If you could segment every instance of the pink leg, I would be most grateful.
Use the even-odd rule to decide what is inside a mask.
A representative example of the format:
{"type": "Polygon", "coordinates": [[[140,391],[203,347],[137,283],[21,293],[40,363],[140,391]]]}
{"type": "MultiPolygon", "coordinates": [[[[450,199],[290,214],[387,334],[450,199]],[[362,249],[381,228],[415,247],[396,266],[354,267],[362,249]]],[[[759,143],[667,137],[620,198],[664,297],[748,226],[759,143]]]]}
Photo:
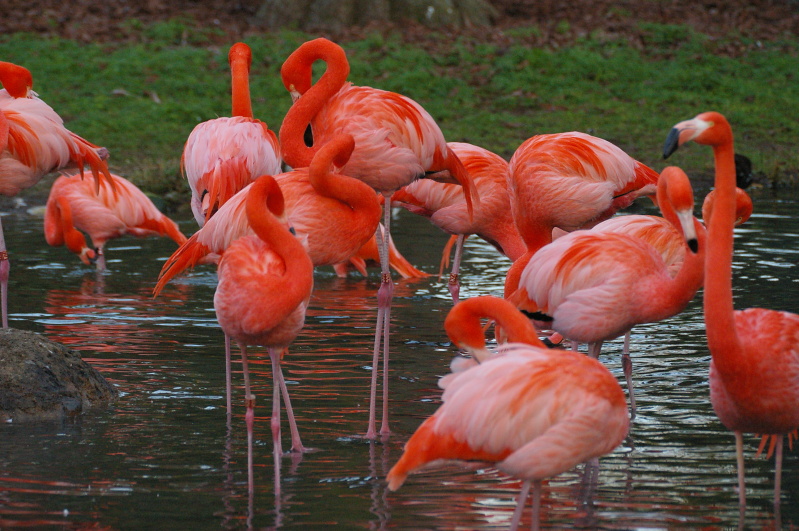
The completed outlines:
{"type": "Polygon", "coordinates": [[[376,393],[377,375],[381,350],[383,354],[383,415],[380,433],[385,436],[390,433],[388,426],[388,369],[390,309],[393,296],[393,286],[389,266],[389,259],[390,217],[391,211],[390,195],[387,195],[384,207],[384,221],[385,233],[381,232],[379,225],[376,233],[381,264],[381,285],[378,291],[378,313],[376,325],[373,358],[373,368],[370,391],[370,401],[369,422],[366,437],[370,439],[376,438],[376,393]]]}
{"type": "Polygon", "coordinates": [[[96,251],[96,269],[99,271],[106,271],[106,262],[104,253],[104,249],[102,247],[98,247],[96,251]]]}
{"type": "Polygon", "coordinates": [[[282,448],[280,426],[280,378],[281,372],[279,364],[279,352],[271,349],[269,351],[272,365],[273,377],[273,398],[271,423],[271,427],[273,438],[273,448],[274,460],[275,497],[279,499],[281,490],[280,473],[280,460],[282,456],[282,448]]]}
{"type": "Polygon", "coordinates": [[[781,502],[780,498],[781,494],[781,477],[782,469],[783,447],[783,435],[781,434],[776,436],[775,472],[774,503],[775,525],[775,529],[781,529],[781,502]]]}
{"type": "Polygon", "coordinates": [[[602,341],[601,341],[589,344],[588,354],[595,359],[598,359],[599,354],[600,354],[602,343],[602,341]]]}
{"type": "Polygon", "coordinates": [[[459,280],[459,268],[462,257],[465,235],[460,234],[457,239],[455,255],[454,257],[452,271],[450,275],[448,287],[454,304],[458,304],[459,298],[460,283],[459,280]]]}
{"type": "Polygon", "coordinates": [[[225,361],[226,379],[226,401],[228,425],[231,425],[232,413],[232,387],[231,364],[231,338],[225,333],[225,351],[226,357],[225,361]]]}
{"type": "MultiPolygon", "coordinates": [[[[279,364],[277,374],[279,377],[279,384],[285,405],[290,426],[292,442],[291,452],[302,453],[307,451],[301,441],[288,391],[282,371],[279,364]]],[[[287,349],[277,350],[276,359],[280,360],[281,353],[289,351],[287,349]]],[[[271,359],[272,356],[272,349],[269,349],[271,359]]]]}
{"type": "Polygon", "coordinates": [[[7,296],[8,294],[8,281],[10,268],[10,264],[1,223],[0,221],[0,310],[2,313],[2,328],[8,328],[7,296]]]}
{"type": "Polygon", "coordinates": [[[240,344],[239,345],[241,351],[243,372],[245,387],[245,404],[246,408],[245,419],[247,430],[248,460],[248,487],[250,494],[254,491],[253,468],[253,449],[254,411],[255,397],[251,392],[248,368],[246,345],[240,344]]]}
{"type": "Polygon", "coordinates": [[[534,531],[538,531],[540,527],[540,514],[541,496],[542,484],[541,480],[534,480],[533,483],[533,495],[532,493],[533,503],[532,520],[531,529],[534,531]]]}
{"type": "Polygon", "coordinates": [[[524,481],[518,498],[516,507],[509,527],[509,531],[514,531],[518,529],[526,501],[529,495],[531,485],[531,481],[524,481]]]}
{"type": "Polygon", "coordinates": [[[736,441],[736,451],[738,471],[739,504],[739,508],[741,519],[745,515],[746,507],[745,476],[743,449],[743,441],[741,432],[734,432],[736,441]]]}

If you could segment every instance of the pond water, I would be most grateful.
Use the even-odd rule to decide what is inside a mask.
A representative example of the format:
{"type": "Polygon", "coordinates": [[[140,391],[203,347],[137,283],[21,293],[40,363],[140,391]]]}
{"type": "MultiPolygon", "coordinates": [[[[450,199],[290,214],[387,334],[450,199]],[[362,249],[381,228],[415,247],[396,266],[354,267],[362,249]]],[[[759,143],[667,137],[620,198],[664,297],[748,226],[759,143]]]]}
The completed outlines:
{"type": "MultiPolygon", "coordinates": [[[[318,271],[306,325],[283,364],[304,444],[318,451],[282,461],[282,495],[275,499],[270,425],[272,379],[267,355],[253,356],[251,367],[256,401],[254,495],[248,497],[243,388],[238,357],[234,357],[234,415],[230,432],[226,427],[223,336],[215,320],[212,300],[216,278],[213,267],[203,266],[173,282],[157,300],[150,295],[161,266],[175,248],[171,240],[123,238],[108,245],[108,273],[98,274],[65,250],[46,246],[40,219],[18,208],[2,219],[11,254],[10,326],[35,331],[82,351],[84,358],[119,388],[122,397],[111,407],[68,421],[0,425],[0,528],[26,527],[214,529],[292,527],[296,528],[505,529],[512,514],[520,483],[491,468],[449,465],[411,476],[399,492],[388,493],[384,479],[411,433],[440,404],[437,383],[455,353],[441,327],[451,303],[446,286],[436,278],[397,281],[393,308],[391,386],[392,437],[386,443],[365,441],[377,274],[338,279],[329,268],[318,271]]],[[[594,529],[727,528],[739,525],[733,438],[712,413],[708,392],[709,353],[704,342],[700,295],[683,314],[665,322],[635,328],[631,341],[638,410],[628,441],[600,461],[597,487],[582,489],[582,465],[543,484],[542,526],[594,529]]],[[[736,307],[760,306],[796,311],[799,292],[799,204],[793,191],[778,195],[754,191],[755,215],[736,232],[736,307]]],[[[434,274],[447,237],[423,219],[399,211],[394,222],[396,245],[415,266],[434,274]]],[[[462,297],[500,293],[509,262],[476,238],[466,245],[462,297]]],[[[746,439],[748,502],[746,527],[772,528],[773,460],[753,459],[758,440],[749,434],[746,439]]],[[[799,527],[799,461],[796,452],[786,452],[783,475],[783,526],[799,527]]],[[[620,361],[621,339],[605,344],[602,359],[624,387],[620,361]]],[[[184,232],[196,230],[192,220],[179,221],[184,232]]],[[[288,443],[288,428],[283,415],[284,448],[288,443]]],[[[653,212],[646,203],[638,210],[653,212]]],[[[529,509],[522,524],[529,526],[529,509]]]]}

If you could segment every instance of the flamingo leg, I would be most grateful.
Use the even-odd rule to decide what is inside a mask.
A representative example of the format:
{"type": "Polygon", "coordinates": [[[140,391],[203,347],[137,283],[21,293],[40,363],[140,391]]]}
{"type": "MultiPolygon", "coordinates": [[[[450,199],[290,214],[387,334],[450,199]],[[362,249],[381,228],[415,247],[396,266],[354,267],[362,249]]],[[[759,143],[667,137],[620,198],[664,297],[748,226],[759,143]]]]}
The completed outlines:
{"type": "Polygon", "coordinates": [[[239,344],[241,352],[243,373],[245,385],[245,405],[246,409],[245,418],[247,429],[248,465],[248,490],[250,493],[254,492],[253,465],[253,440],[254,418],[254,411],[255,397],[251,392],[250,382],[248,368],[246,345],[239,344]]]}
{"type": "Polygon", "coordinates": [[[101,246],[96,248],[96,269],[99,271],[106,271],[106,261],[103,247],[101,246]]]}
{"type": "Polygon", "coordinates": [[[376,234],[381,265],[381,284],[377,294],[378,304],[378,312],[375,330],[375,337],[373,357],[373,368],[370,391],[370,403],[369,422],[366,437],[370,439],[376,438],[376,395],[377,375],[381,350],[383,354],[383,414],[380,433],[385,436],[390,433],[388,425],[388,374],[390,309],[393,296],[393,286],[389,266],[389,245],[391,208],[390,195],[386,195],[386,200],[384,206],[384,229],[378,228],[376,234]]]}
{"type": "Polygon", "coordinates": [[[0,310],[2,313],[2,328],[8,328],[7,295],[8,297],[8,281],[10,269],[10,265],[1,222],[0,223],[0,310]]]}
{"type": "Polygon", "coordinates": [[[275,485],[274,490],[276,499],[279,499],[281,494],[280,469],[280,460],[282,456],[282,448],[280,428],[280,396],[281,392],[280,387],[281,376],[279,350],[269,349],[269,353],[272,365],[273,379],[273,398],[271,424],[273,439],[274,471],[274,475],[275,485]]]}
{"type": "Polygon", "coordinates": [[[532,520],[531,529],[534,531],[538,531],[540,527],[540,516],[541,496],[542,484],[541,480],[534,480],[533,485],[532,504],[533,502],[532,515],[532,520]]]}
{"type": "Polygon", "coordinates": [[[591,343],[589,344],[588,353],[592,358],[597,359],[601,351],[602,341],[591,343]]]}
{"type": "Polygon", "coordinates": [[[736,451],[738,471],[739,504],[739,508],[741,517],[745,514],[746,506],[745,475],[743,449],[743,442],[742,433],[738,431],[734,432],[736,441],[736,451]]]}
{"type": "Polygon", "coordinates": [[[780,498],[781,484],[782,463],[783,453],[783,434],[775,435],[776,443],[775,468],[774,506],[775,520],[775,529],[781,529],[781,524],[780,510],[781,502],[780,498]]]}
{"type": "Polygon", "coordinates": [[[225,333],[225,352],[226,356],[225,360],[226,380],[226,401],[228,425],[231,425],[232,411],[232,391],[231,358],[231,338],[225,333]]]}
{"type": "MultiPolygon", "coordinates": [[[[306,448],[302,444],[293,410],[284,377],[282,373],[282,369],[279,368],[278,372],[280,389],[282,394],[285,405],[290,426],[292,443],[291,452],[302,453],[306,451],[306,448]]],[[[283,349],[283,352],[287,352],[289,349],[283,349]]],[[[280,357],[280,353],[278,353],[278,360],[280,357]]]]}
{"type": "Polygon", "coordinates": [[[629,352],[630,339],[631,331],[628,330],[624,337],[624,342],[622,360],[623,371],[626,379],[630,402],[630,418],[635,420],[636,412],[636,405],[634,393],[634,389],[632,379],[632,364],[629,352]]]}
{"type": "Polygon", "coordinates": [[[523,511],[531,486],[531,481],[527,480],[523,482],[521,490],[517,500],[517,504],[509,527],[509,531],[514,531],[518,529],[523,511]]]}
{"type": "Polygon", "coordinates": [[[459,300],[460,283],[459,278],[459,268],[462,257],[465,235],[461,234],[457,237],[456,249],[452,269],[450,275],[448,285],[454,304],[457,304],[459,300]]]}

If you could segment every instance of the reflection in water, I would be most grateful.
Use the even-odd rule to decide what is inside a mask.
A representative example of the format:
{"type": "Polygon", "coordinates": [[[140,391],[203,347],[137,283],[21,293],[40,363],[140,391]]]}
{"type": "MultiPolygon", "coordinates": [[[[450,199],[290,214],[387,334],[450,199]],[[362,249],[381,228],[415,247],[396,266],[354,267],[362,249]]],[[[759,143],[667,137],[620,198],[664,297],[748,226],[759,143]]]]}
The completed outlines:
{"type": "MultiPolygon", "coordinates": [[[[392,437],[386,444],[364,441],[378,276],[338,278],[330,268],[318,271],[305,327],[283,364],[305,444],[317,449],[295,464],[286,455],[282,462],[282,494],[275,497],[268,400],[258,405],[254,446],[253,495],[249,497],[245,430],[228,430],[225,411],[223,335],[215,320],[212,301],[216,280],[213,268],[205,265],[171,283],[157,300],[150,295],[162,263],[174,250],[167,240],[123,240],[108,253],[116,258],[111,273],[102,274],[76,263],[68,251],[48,248],[41,234],[41,221],[7,215],[3,221],[8,237],[25,244],[16,249],[11,285],[10,322],[13,327],[34,330],[77,349],[122,391],[113,407],[72,421],[0,425],[0,527],[64,527],[222,529],[281,527],[320,528],[504,529],[511,518],[520,483],[484,466],[445,465],[415,476],[399,492],[387,493],[384,477],[410,435],[439,405],[438,377],[446,372],[454,351],[441,327],[452,302],[445,284],[434,277],[413,281],[397,280],[392,315],[392,437]]],[[[623,446],[600,460],[598,473],[587,480],[584,465],[543,484],[542,525],[551,527],[592,529],[677,528],[729,529],[739,525],[732,435],[719,423],[709,403],[707,379],[710,356],[704,343],[701,300],[697,298],[682,315],[661,323],[635,327],[632,340],[639,413],[623,446]]],[[[737,233],[735,265],[736,307],[764,306],[795,311],[799,288],[797,199],[755,194],[755,216],[737,233]]],[[[472,238],[462,269],[462,296],[500,295],[508,262],[486,244],[472,238]]],[[[746,527],[772,527],[773,460],[753,459],[758,440],[750,435],[746,440],[748,502],[746,527]]],[[[434,274],[447,237],[410,214],[398,223],[397,245],[411,263],[434,274]]],[[[785,453],[782,525],[799,526],[799,459],[796,452],[785,453]]],[[[271,397],[271,372],[266,353],[252,356],[253,393],[271,397]]],[[[602,360],[623,383],[620,362],[621,340],[604,344],[602,360]]],[[[243,427],[244,405],[234,402],[232,425],[243,427]]],[[[241,363],[234,359],[234,393],[242,393],[241,363]]]]}

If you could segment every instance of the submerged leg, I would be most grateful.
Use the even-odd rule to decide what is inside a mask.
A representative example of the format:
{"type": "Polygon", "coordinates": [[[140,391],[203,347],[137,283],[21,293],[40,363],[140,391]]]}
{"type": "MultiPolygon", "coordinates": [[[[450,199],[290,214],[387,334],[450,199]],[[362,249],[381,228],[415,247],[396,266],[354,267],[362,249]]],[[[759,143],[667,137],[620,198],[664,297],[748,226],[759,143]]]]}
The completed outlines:
{"type": "Polygon", "coordinates": [[[781,492],[781,477],[782,469],[783,447],[783,434],[775,435],[776,441],[775,468],[774,506],[775,522],[775,529],[781,529],[781,517],[780,512],[781,502],[780,498],[781,492]]]}
{"type": "Polygon", "coordinates": [[[228,425],[231,425],[232,413],[232,382],[231,359],[231,338],[225,333],[225,353],[226,357],[225,360],[226,382],[226,404],[228,425]]]}
{"type": "Polygon", "coordinates": [[[632,364],[629,352],[630,337],[631,333],[628,329],[624,337],[624,342],[622,360],[623,371],[626,379],[630,403],[630,418],[635,420],[636,410],[636,405],[634,393],[634,389],[632,379],[632,364]]]}
{"type": "Polygon", "coordinates": [[[281,490],[280,471],[280,460],[282,456],[282,449],[280,425],[280,397],[281,393],[280,386],[280,377],[281,373],[279,363],[279,351],[269,349],[273,375],[273,398],[271,424],[273,439],[274,471],[274,477],[275,483],[274,490],[276,499],[280,497],[281,490]]]}
{"type": "Polygon", "coordinates": [[[245,405],[246,409],[245,418],[247,429],[248,465],[248,486],[249,492],[254,492],[253,467],[253,447],[254,411],[255,397],[251,392],[250,382],[248,368],[246,345],[240,344],[239,346],[241,351],[243,374],[245,385],[245,405]]]}
{"type": "Polygon", "coordinates": [[[7,295],[8,297],[8,283],[10,268],[10,264],[7,251],[1,221],[0,224],[0,308],[3,328],[8,328],[7,295]]]}
{"type": "Polygon", "coordinates": [[[745,514],[746,506],[745,477],[742,433],[738,431],[734,432],[736,441],[736,450],[738,473],[739,503],[739,507],[741,518],[745,514]]]}
{"type": "MultiPolygon", "coordinates": [[[[285,405],[290,426],[292,443],[291,451],[301,453],[305,452],[306,450],[301,441],[288,391],[282,371],[281,367],[278,367],[277,375],[279,376],[279,384],[285,405]]],[[[288,349],[283,349],[277,352],[277,359],[279,360],[283,352],[288,352],[288,349]]],[[[272,356],[272,352],[270,348],[270,357],[272,356]]]]}
{"type": "Polygon", "coordinates": [[[450,274],[448,286],[454,304],[458,304],[459,298],[460,283],[459,280],[459,268],[462,257],[465,235],[461,234],[457,238],[456,250],[451,274],[450,274]]]}
{"type": "Polygon", "coordinates": [[[528,497],[531,485],[531,481],[527,480],[523,482],[520,493],[517,499],[517,504],[509,527],[509,531],[513,531],[517,530],[520,523],[525,504],[528,497]]]}

